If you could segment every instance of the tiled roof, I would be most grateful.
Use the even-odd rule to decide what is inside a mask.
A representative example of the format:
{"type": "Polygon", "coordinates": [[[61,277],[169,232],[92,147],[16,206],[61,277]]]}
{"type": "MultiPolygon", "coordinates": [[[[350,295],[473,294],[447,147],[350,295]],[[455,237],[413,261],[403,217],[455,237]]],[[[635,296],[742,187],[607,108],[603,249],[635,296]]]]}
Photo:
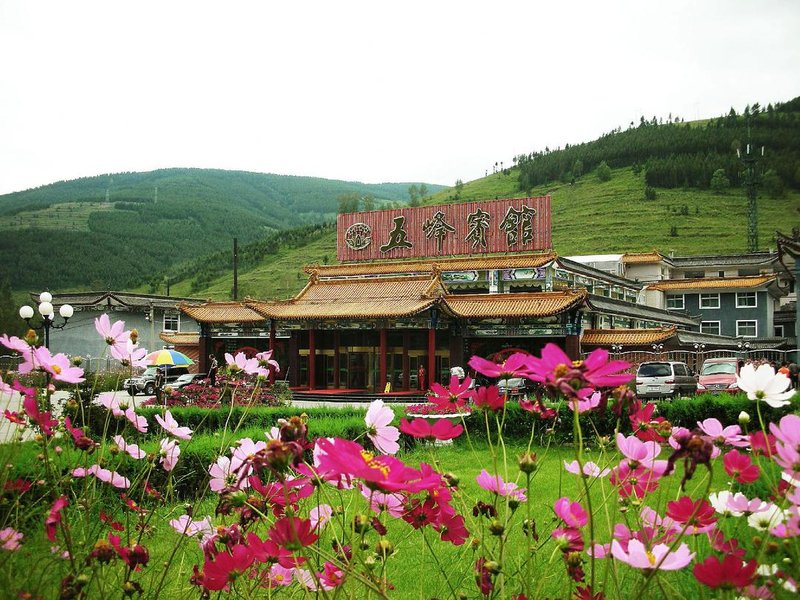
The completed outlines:
{"type": "Polygon", "coordinates": [[[502,317],[545,317],[555,315],[570,309],[582,303],[586,297],[585,290],[573,291],[523,293],[503,294],[466,294],[448,295],[443,298],[444,305],[457,317],[477,318],[502,317]]]}
{"type": "Polygon", "coordinates": [[[625,346],[637,346],[663,342],[675,335],[677,330],[674,326],[670,328],[646,329],[589,329],[585,330],[580,344],[587,345],[607,346],[613,344],[619,344],[625,346]]]}
{"type": "Polygon", "coordinates": [[[429,308],[444,291],[440,278],[427,276],[319,280],[313,277],[307,286],[293,300],[260,305],[254,303],[250,305],[266,317],[289,320],[403,317],[413,315],[429,308]]]}
{"type": "Polygon", "coordinates": [[[671,256],[670,259],[676,268],[693,268],[704,267],[711,268],[721,266],[745,266],[768,265],[776,263],[779,259],[777,252],[756,252],[752,253],[729,255],[708,255],[686,256],[671,256]]]}
{"type": "Polygon", "coordinates": [[[661,281],[657,283],[650,285],[648,289],[665,291],[680,290],[711,289],[754,288],[773,282],[776,278],[774,275],[765,276],[718,278],[676,279],[661,281]]]}
{"type": "Polygon", "coordinates": [[[660,253],[653,251],[655,252],[643,253],[627,253],[623,255],[622,262],[626,264],[647,264],[660,263],[664,258],[660,253]]]}
{"type": "Polygon", "coordinates": [[[699,327],[698,321],[679,311],[670,311],[640,304],[633,304],[629,302],[602,296],[590,294],[588,298],[588,306],[597,313],[651,321],[664,325],[668,324],[689,327],[699,327]]]}
{"type": "MultiPolygon", "coordinates": [[[[53,304],[57,307],[64,304],[69,304],[77,309],[90,306],[120,306],[146,308],[152,306],[158,308],[174,308],[180,302],[198,302],[202,300],[193,298],[130,293],[113,291],[91,291],[87,292],[58,293],[53,295],[53,304]]],[[[30,298],[38,304],[38,294],[31,293],[30,298]]]]}
{"type": "Polygon", "coordinates": [[[180,333],[170,332],[161,332],[158,337],[166,343],[176,345],[191,345],[199,343],[199,332],[193,332],[180,333]]]}
{"type": "Polygon", "coordinates": [[[313,265],[305,267],[307,273],[317,272],[320,277],[341,277],[361,275],[384,275],[408,273],[431,273],[435,271],[459,271],[520,268],[534,268],[543,266],[555,259],[557,254],[551,253],[538,253],[534,254],[523,254],[492,256],[481,256],[420,260],[359,263],[332,265],[313,265]]]}
{"type": "Polygon", "coordinates": [[[263,316],[242,302],[209,302],[202,304],[196,305],[184,303],[178,305],[179,310],[191,318],[201,323],[263,323],[265,319],[263,316]]]}

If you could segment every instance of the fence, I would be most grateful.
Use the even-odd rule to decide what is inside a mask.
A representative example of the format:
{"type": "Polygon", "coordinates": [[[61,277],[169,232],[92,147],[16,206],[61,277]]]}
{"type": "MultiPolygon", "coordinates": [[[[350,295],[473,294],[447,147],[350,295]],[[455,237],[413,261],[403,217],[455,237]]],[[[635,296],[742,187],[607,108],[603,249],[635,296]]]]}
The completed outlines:
{"type": "MultiPolygon", "coordinates": [[[[769,361],[778,365],[785,361],[790,362],[797,361],[798,349],[787,350],[769,349],[751,349],[746,351],[730,350],[711,350],[707,351],[697,350],[630,351],[616,352],[610,352],[610,359],[621,360],[631,363],[631,367],[626,371],[635,374],[639,364],[649,361],[674,361],[686,363],[692,371],[699,372],[704,360],[711,358],[726,358],[731,357],[747,361],[769,361]]],[[[584,358],[589,353],[583,353],[584,358]]]]}
{"type": "MultiPolygon", "coordinates": [[[[81,361],[80,366],[87,372],[110,373],[130,373],[130,367],[125,367],[117,360],[110,357],[95,357],[88,356],[84,357],[80,357],[81,361]]],[[[20,355],[0,355],[0,370],[4,373],[10,371],[16,371],[22,359],[20,355]]]]}

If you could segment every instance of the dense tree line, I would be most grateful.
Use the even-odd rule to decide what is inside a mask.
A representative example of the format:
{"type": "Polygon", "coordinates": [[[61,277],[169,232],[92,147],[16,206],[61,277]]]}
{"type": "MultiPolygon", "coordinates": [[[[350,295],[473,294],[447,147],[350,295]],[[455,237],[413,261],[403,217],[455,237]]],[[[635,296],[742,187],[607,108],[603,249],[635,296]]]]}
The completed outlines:
{"type": "Polygon", "coordinates": [[[632,166],[644,169],[647,185],[661,187],[708,187],[713,173],[721,167],[734,185],[738,184],[743,167],[736,154],[737,149],[744,153],[749,140],[751,150],[759,153],[763,145],[766,152],[759,165],[762,172],[772,171],[787,186],[800,188],[800,119],[797,112],[788,110],[798,104],[797,99],[776,108],[769,106],[765,111],[755,104],[739,116],[732,108],[728,115],[699,124],[676,122],[671,119],[664,123],[654,118],[650,120],[641,119],[637,127],[632,122],[628,130],[617,129],[592,142],[514,157],[520,171],[519,186],[523,191],[555,181],[567,182],[596,169],[603,161],[613,168],[632,166]]]}

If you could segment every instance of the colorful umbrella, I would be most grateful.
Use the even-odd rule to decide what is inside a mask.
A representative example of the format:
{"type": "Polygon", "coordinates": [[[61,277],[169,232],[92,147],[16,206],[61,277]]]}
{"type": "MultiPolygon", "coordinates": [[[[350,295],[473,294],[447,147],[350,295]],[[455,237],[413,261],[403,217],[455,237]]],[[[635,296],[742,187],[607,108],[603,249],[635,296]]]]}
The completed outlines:
{"type": "Polygon", "coordinates": [[[160,366],[165,365],[173,366],[180,365],[193,365],[194,361],[186,355],[175,350],[169,349],[163,349],[149,353],[145,358],[147,364],[160,366]]]}

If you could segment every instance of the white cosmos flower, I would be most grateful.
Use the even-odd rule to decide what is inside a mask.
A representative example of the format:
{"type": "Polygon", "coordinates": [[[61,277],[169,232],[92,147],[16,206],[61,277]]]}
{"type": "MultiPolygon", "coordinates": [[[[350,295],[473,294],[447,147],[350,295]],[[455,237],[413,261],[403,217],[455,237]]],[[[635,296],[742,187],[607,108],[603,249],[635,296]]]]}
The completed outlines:
{"type": "Polygon", "coordinates": [[[743,513],[731,509],[728,505],[728,500],[734,496],[730,491],[722,490],[717,493],[710,494],[708,500],[717,513],[724,515],[730,515],[736,517],[742,516],[743,513]]]}
{"type": "Polygon", "coordinates": [[[791,383],[788,377],[782,373],[775,373],[774,369],[768,364],[762,364],[757,369],[751,364],[745,364],[737,377],[738,388],[746,392],[749,400],[762,400],[771,406],[777,408],[787,405],[795,392],[789,388],[791,383]]]}
{"type": "Polygon", "coordinates": [[[748,523],[751,527],[760,531],[766,531],[771,529],[782,523],[786,520],[787,516],[786,512],[776,505],[770,504],[765,510],[760,512],[751,514],[747,519],[748,523]]]}

